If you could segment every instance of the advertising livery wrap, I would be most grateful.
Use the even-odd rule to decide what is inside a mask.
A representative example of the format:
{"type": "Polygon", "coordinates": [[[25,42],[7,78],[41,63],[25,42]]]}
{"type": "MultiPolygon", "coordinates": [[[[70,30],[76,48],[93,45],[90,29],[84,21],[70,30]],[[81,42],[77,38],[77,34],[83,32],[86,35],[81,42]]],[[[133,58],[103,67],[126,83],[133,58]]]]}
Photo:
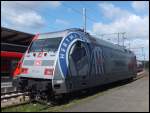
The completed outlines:
{"type": "Polygon", "coordinates": [[[67,74],[68,64],[68,57],[69,53],[68,55],[69,50],[73,43],[75,43],[77,40],[86,42],[87,41],[86,37],[82,37],[82,35],[78,33],[74,32],[72,32],[67,36],[66,36],[60,45],[59,56],[59,65],[62,72],[62,74],[65,78],[67,74]]]}
{"type": "Polygon", "coordinates": [[[18,90],[31,92],[32,98],[36,97],[47,100],[52,97],[51,96],[69,93],[80,90],[94,87],[100,85],[120,80],[132,78],[136,76],[136,57],[133,52],[122,47],[105,41],[94,37],[80,29],[74,29],[68,29],[63,31],[47,33],[36,35],[22,59],[19,63],[15,73],[15,77],[13,83],[17,88],[18,90]]]}

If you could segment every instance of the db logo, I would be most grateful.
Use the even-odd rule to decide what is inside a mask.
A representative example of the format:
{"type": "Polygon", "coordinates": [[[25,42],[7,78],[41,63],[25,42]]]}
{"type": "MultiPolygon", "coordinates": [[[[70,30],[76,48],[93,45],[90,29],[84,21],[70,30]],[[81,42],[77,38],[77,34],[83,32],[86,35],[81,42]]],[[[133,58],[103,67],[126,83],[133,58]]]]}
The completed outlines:
{"type": "Polygon", "coordinates": [[[37,60],[36,62],[35,60],[35,65],[37,66],[42,64],[42,61],[41,60],[37,60]]]}

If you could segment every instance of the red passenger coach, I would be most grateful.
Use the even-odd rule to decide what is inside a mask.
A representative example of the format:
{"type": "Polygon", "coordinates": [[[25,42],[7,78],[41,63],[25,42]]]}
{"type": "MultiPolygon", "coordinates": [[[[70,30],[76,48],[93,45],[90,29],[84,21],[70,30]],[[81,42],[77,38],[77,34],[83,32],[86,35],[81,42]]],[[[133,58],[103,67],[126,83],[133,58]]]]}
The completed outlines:
{"type": "Polygon", "coordinates": [[[22,58],[23,54],[24,53],[16,52],[11,52],[5,51],[1,51],[0,58],[1,56],[1,72],[3,76],[7,76],[12,75],[12,74],[14,71],[17,65],[18,61],[22,58]]]}
{"type": "Polygon", "coordinates": [[[22,32],[6,28],[2,27],[1,28],[1,50],[0,54],[1,60],[1,82],[6,82],[8,79],[11,80],[13,73],[18,63],[22,57],[27,48],[32,40],[32,39],[34,35],[32,34],[22,32]]]}

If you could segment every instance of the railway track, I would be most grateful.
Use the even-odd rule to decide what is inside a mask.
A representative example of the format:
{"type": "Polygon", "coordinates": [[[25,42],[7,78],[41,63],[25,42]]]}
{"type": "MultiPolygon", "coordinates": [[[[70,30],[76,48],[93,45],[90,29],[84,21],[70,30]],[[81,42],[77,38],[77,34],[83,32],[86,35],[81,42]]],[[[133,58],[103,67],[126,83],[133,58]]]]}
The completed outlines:
{"type": "MultiPolygon", "coordinates": [[[[23,92],[13,91],[12,92],[2,93],[1,94],[1,108],[3,108],[15,106],[22,104],[30,103],[31,102],[31,98],[30,100],[29,96],[26,95],[30,94],[28,92],[24,92],[23,94],[23,92]]],[[[139,79],[145,76],[144,71],[137,74],[137,76],[132,80],[134,81],[139,79]]],[[[35,100],[35,101],[43,104],[43,103],[48,105],[49,106],[54,106],[50,103],[47,103],[41,100],[35,100]]]]}
{"type": "Polygon", "coordinates": [[[33,102],[38,102],[36,103],[44,104],[48,106],[53,106],[53,102],[49,102],[41,100],[37,98],[33,99],[35,100],[30,99],[29,94],[28,92],[22,92],[24,93],[16,91],[15,91],[13,92],[9,92],[1,94],[1,108],[13,107],[14,106],[25,104],[33,102]]]}
{"type": "Polygon", "coordinates": [[[1,94],[1,100],[12,98],[14,98],[20,96],[24,96],[24,95],[29,93],[25,92],[27,93],[23,93],[15,91],[14,92],[10,92],[4,93],[1,94]]]}
{"type": "Polygon", "coordinates": [[[22,93],[20,92],[15,91],[13,92],[9,92],[1,94],[1,108],[10,107],[10,106],[14,106],[27,103],[31,101],[30,100],[29,96],[25,96],[29,93],[27,92],[22,93]]]}

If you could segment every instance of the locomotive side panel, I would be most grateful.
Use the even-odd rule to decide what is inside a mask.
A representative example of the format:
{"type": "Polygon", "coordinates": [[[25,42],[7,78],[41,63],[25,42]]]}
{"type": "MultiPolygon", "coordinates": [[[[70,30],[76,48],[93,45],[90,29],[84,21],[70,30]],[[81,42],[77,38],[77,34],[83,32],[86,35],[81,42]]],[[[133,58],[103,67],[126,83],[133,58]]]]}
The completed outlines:
{"type": "Polygon", "coordinates": [[[100,84],[105,84],[116,81],[125,79],[130,78],[135,76],[134,70],[132,69],[135,61],[135,59],[133,59],[134,55],[134,54],[126,52],[127,51],[120,51],[116,49],[116,50],[114,49],[103,45],[95,44],[92,43],[93,46],[91,46],[92,48],[91,52],[91,56],[90,63],[91,61],[90,68],[90,82],[91,86],[102,85],[100,84]],[[96,55],[95,48],[99,48],[100,51],[99,57],[102,58],[100,64],[99,61],[96,55]],[[98,70],[99,68],[100,66],[101,71],[98,70]],[[129,66],[130,64],[131,62],[131,67],[129,66]],[[93,51],[94,54],[92,54],[93,51]],[[96,72],[98,71],[98,73],[96,72]]]}
{"type": "Polygon", "coordinates": [[[133,58],[133,55],[126,52],[124,52],[113,49],[107,47],[103,47],[104,59],[104,66],[105,72],[104,77],[106,82],[104,83],[107,83],[115,81],[129,78],[134,76],[134,74],[129,71],[129,62],[131,58],[132,56],[133,58]]]}

